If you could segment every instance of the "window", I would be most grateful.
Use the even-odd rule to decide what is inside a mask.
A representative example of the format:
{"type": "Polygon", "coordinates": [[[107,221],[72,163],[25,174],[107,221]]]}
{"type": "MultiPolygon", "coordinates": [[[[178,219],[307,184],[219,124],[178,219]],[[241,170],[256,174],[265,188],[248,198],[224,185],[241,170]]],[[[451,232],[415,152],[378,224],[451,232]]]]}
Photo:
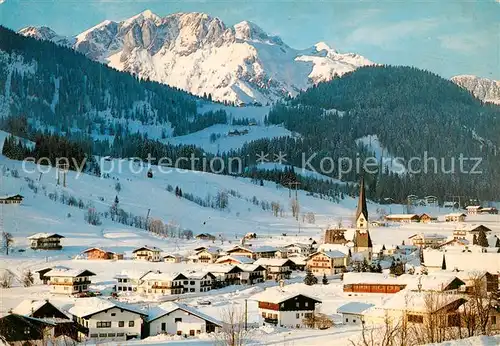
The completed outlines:
{"type": "Polygon", "coordinates": [[[100,333],[99,336],[101,338],[106,338],[107,336],[107,334],[105,333],[100,333]]]}
{"type": "Polygon", "coordinates": [[[116,313],[111,313],[111,316],[116,316],[116,313]]]}
{"type": "Polygon", "coordinates": [[[308,307],[308,302],[306,301],[304,305],[306,306],[304,307],[308,307]]]}
{"type": "Polygon", "coordinates": [[[194,336],[195,334],[195,330],[190,330],[189,334],[190,336],[194,336]]]}
{"type": "Polygon", "coordinates": [[[124,335],[124,333],[117,333],[116,336],[119,337],[123,337],[124,335]]]}
{"type": "Polygon", "coordinates": [[[29,327],[25,327],[24,330],[24,334],[30,334],[30,328],[29,327]]]}
{"type": "Polygon", "coordinates": [[[345,322],[349,322],[349,320],[350,319],[346,318],[345,322]]]}
{"type": "Polygon", "coordinates": [[[134,327],[134,321],[129,321],[128,327],[129,326],[130,327],[134,327]]]}
{"type": "Polygon", "coordinates": [[[296,319],[299,319],[300,317],[299,313],[296,313],[296,319]]]}
{"type": "Polygon", "coordinates": [[[177,331],[176,334],[178,335],[182,335],[182,331],[177,331]]]}
{"type": "Polygon", "coordinates": [[[176,323],[181,322],[182,322],[182,318],[175,318],[174,322],[176,323]]]}
{"type": "Polygon", "coordinates": [[[108,333],[108,337],[114,337],[117,335],[114,333],[108,333]]]}
{"type": "Polygon", "coordinates": [[[190,281],[190,285],[195,285],[195,281],[190,281]]]}
{"type": "Polygon", "coordinates": [[[101,322],[97,322],[96,325],[97,328],[110,328],[111,326],[111,321],[99,321],[101,322]]]}
{"type": "Polygon", "coordinates": [[[119,321],[118,324],[119,327],[124,327],[124,321],[119,321]]]}
{"type": "Polygon", "coordinates": [[[262,317],[265,318],[266,318],[266,312],[262,312],[262,317]]]}
{"type": "Polygon", "coordinates": [[[98,336],[98,334],[90,334],[90,338],[97,338],[98,336]]]}
{"type": "Polygon", "coordinates": [[[300,302],[296,302],[296,307],[299,308],[300,306],[300,302]]]}
{"type": "Polygon", "coordinates": [[[183,284],[186,285],[188,284],[188,281],[183,281],[183,284]]]}
{"type": "Polygon", "coordinates": [[[415,323],[423,323],[423,316],[419,315],[413,315],[409,314],[407,318],[408,320],[408,322],[415,323]]]}
{"type": "Polygon", "coordinates": [[[194,288],[190,288],[190,292],[195,292],[195,289],[194,288]]]}
{"type": "Polygon", "coordinates": [[[65,286],[64,289],[65,291],[69,290],[69,287],[65,286]]]}

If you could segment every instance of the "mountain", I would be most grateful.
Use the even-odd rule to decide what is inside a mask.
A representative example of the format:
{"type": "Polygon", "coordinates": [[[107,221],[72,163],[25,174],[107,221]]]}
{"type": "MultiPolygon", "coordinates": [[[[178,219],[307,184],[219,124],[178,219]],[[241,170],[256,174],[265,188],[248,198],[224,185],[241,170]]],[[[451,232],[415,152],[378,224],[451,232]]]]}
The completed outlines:
{"type": "Polygon", "coordinates": [[[219,19],[203,13],[177,13],[161,18],[148,10],[128,19],[118,22],[107,20],[81,33],[73,38],[62,38],[47,28],[24,28],[19,33],[42,39],[47,39],[62,45],[68,45],[91,59],[105,63],[118,70],[129,72],[140,77],[174,86],[199,96],[210,95],[214,100],[248,104],[253,103],[267,104],[286,96],[292,96],[314,84],[340,76],[361,66],[374,64],[367,59],[354,53],[341,54],[323,42],[304,50],[292,49],[278,37],[269,35],[254,23],[244,21],[233,26],[227,26],[219,19]]]}
{"type": "Polygon", "coordinates": [[[70,47],[74,44],[75,40],[67,38],[68,37],[58,35],[57,33],[48,27],[44,26],[38,27],[30,26],[24,28],[19,31],[19,33],[27,37],[31,37],[40,40],[45,40],[50,41],[62,46],[70,47]]]}
{"type": "Polygon", "coordinates": [[[451,78],[452,81],[458,85],[468,90],[475,96],[485,102],[489,102],[493,103],[500,104],[500,81],[493,80],[472,75],[459,75],[451,78]]]}

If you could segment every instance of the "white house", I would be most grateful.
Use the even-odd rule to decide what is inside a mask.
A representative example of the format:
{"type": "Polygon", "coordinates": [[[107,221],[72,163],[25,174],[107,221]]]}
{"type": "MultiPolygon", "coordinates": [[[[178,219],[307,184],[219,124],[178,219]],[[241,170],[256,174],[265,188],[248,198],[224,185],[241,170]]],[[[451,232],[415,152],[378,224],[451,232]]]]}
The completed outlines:
{"type": "Polygon", "coordinates": [[[182,260],[182,256],[178,254],[168,254],[164,256],[163,257],[163,261],[167,263],[180,263],[182,260]]]}
{"type": "Polygon", "coordinates": [[[142,281],[139,285],[138,290],[139,293],[150,294],[159,294],[163,295],[178,294],[182,294],[184,286],[183,283],[184,281],[188,280],[186,276],[180,273],[170,273],[150,272],[141,278],[142,281]]]}
{"type": "Polygon", "coordinates": [[[143,271],[138,271],[122,270],[120,273],[115,275],[116,284],[115,285],[115,292],[137,292],[138,288],[143,282],[143,277],[153,271],[141,272],[143,271]]]}
{"type": "Polygon", "coordinates": [[[358,325],[362,324],[363,318],[363,312],[370,308],[374,306],[374,304],[365,303],[359,302],[350,302],[343,305],[337,309],[337,313],[342,314],[342,320],[343,324],[350,325],[358,325]]]}
{"type": "Polygon", "coordinates": [[[91,283],[90,277],[96,274],[85,269],[67,269],[61,268],[59,269],[53,269],[44,274],[45,277],[49,278],[50,292],[56,294],[66,294],[70,295],[77,294],[83,294],[87,292],[91,283]]]}
{"type": "Polygon", "coordinates": [[[160,249],[156,247],[144,246],[139,248],[138,248],[133,251],[133,258],[137,260],[146,260],[152,262],[158,262],[162,261],[161,253],[161,249],[160,249]]]}
{"type": "Polygon", "coordinates": [[[260,258],[252,264],[260,265],[266,269],[267,279],[273,280],[277,280],[286,279],[290,278],[291,268],[295,265],[290,259],[270,258],[260,258]]]}
{"type": "Polygon", "coordinates": [[[209,333],[217,331],[223,325],[219,321],[197,310],[190,306],[184,304],[172,302],[166,302],[149,310],[147,325],[148,335],[152,336],[160,334],[164,334],[193,336],[205,333],[209,333]]]}
{"type": "Polygon", "coordinates": [[[257,301],[258,305],[261,325],[269,324],[289,328],[300,328],[304,326],[304,319],[313,316],[317,304],[322,302],[320,300],[298,293],[288,292],[282,287],[273,287],[266,290],[250,298],[257,301]]]}
{"type": "Polygon", "coordinates": [[[207,292],[211,290],[214,282],[216,278],[212,273],[206,272],[194,271],[189,272],[184,272],[183,275],[187,278],[182,281],[183,289],[183,293],[192,293],[207,292]]]}
{"type": "Polygon", "coordinates": [[[80,327],[79,334],[81,338],[86,338],[98,341],[114,342],[128,340],[132,338],[140,338],[143,321],[147,314],[128,305],[114,302],[99,298],[84,298],[76,301],[75,305],[69,309],[69,313],[73,315],[73,319],[80,327]]]}
{"type": "Polygon", "coordinates": [[[312,249],[311,245],[302,243],[294,243],[288,245],[284,247],[284,251],[285,249],[288,257],[301,256],[307,256],[311,254],[312,249]]]}

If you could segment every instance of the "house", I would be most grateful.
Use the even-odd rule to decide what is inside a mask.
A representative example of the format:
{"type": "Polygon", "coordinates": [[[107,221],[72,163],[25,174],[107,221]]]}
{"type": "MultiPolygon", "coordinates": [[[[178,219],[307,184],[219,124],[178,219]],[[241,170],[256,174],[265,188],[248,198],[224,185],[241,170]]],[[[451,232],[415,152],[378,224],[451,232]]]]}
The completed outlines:
{"type": "Polygon", "coordinates": [[[445,216],[445,222],[464,222],[467,215],[463,213],[450,213],[446,215],[445,216]]]}
{"type": "Polygon", "coordinates": [[[49,283],[51,287],[50,292],[56,294],[81,295],[86,293],[89,291],[89,287],[91,283],[90,277],[97,275],[90,271],[85,269],[53,269],[43,275],[51,279],[49,283]]]}
{"type": "Polygon", "coordinates": [[[454,272],[455,275],[465,282],[465,289],[466,293],[473,293],[475,289],[479,289],[485,292],[497,292],[499,285],[499,274],[493,273],[487,271],[481,270],[474,270],[476,271],[454,272]]]}
{"type": "Polygon", "coordinates": [[[138,271],[122,270],[120,273],[115,275],[116,283],[114,287],[115,292],[137,292],[140,286],[143,282],[143,279],[147,274],[153,272],[151,271],[144,272],[138,271]]]}
{"type": "Polygon", "coordinates": [[[160,334],[180,335],[189,336],[196,336],[205,333],[210,333],[218,331],[222,326],[221,322],[211,317],[188,305],[175,302],[165,302],[149,310],[147,321],[147,326],[148,336],[152,336],[160,334]]]}
{"type": "Polygon", "coordinates": [[[421,233],[419,234],[415,234],[409,237],[410,240],[414,246],[418,247],[427,248],[427,247],[436,248],[446,240],[446,236],[445,236],[438,234],[421,233]]]}
{"type": "Polygon", "coordinates": [[[164,256],[163,257],[163,261],[167,263],[180,263],[182,260],[182,256],[178,254],[168,254],[164,256]]]}
{"type": "Polygon", "coordinates": [[[473,215],[478,214],[481,207],[480,205],[470,205],[472,206],[467,206],[465,209],[467,210],[467,214],[469,215],[473,215]]]}
{"type": "Polygon", "coordinates": [[[396,293],[404,289],[407,284],[396,277],[384,274],[374,273],[357,273],[352,272],[343,274],[343,292],[364,293],[380,293],[391,294],[396,293]]]}
{"type": "Polygon", "coordinates": [[[476,236],[482,231],[486,233],[487,234],[492,232],[493,231],[489,228],[481,224],[479,225],[473,224],[475,225],[466,225],[459,227],[456,228],[454,232],[461,233],[461,232],[466,234],[467,235],[476,235],[476,236]]]}
{"type": "Polygon", "coordinates": [[[30,245],[31,249],[38,250],[59,250],[63,248],[60,243],[60,239],[64,238],[64,236],[54,233],[38,233],[28,237],[30,241],[30,245]]]}
{"type": "Polygon", "coordinates": [[[369,262],[372,260],[373,246],[369,231],[367,230],[356,230],[354,236],[353,242],[354,244],[353,249],[354,253],[360,254],[369,262]]]}
{"type": "Polygon", "coordinates": [[[144,276],[142,277],[137,292],[145,294],[156,294],[167,295],[182,294],[184,290],[183,282],[189,279],[184,274],[178,273],[167,273],[153,272],[149,272],[144,276]]]}
{"type": "Polygon", "coordinates": [[[424,213],[419,216],[419,221],[422,223],[429,223],[437,221],[437,217],[429,215],[429,214],[424,213]]]}
{"type": "Polygon", "coordinates": [[[299,256],[295,256],[288,259],[294,264],[291,266],[291,270],[294,271],[303,271],[306,269],[307,263],[307,258],[309,257],[299,256]]]}
{"type": "Polygon", "coordinates": [[[8,345],[17,346],[34,345],[41,346],[46,344],[55,338],[55,323],[36,318],[15,314],[9,314],[0,318],[0,340],[8,343],[8,345]]]}
{"type": "Polygon", "coordinates": [[[161,254],[161,250],[156,247],[145,246],[138,248],[133,251],[133,258],[137,260],[144,260],[152,262],[160,262],[162,259],[161,254]]]}
{"type": "Polygon", "coordinates": [[[385,220],[388,221],[402,223],[408,223],[419,222],[420,220],[420,216],[416,214],[391,214],[385,216],[385,220]]]}
{"type": "Polygon", "coordinates": [[[423,252],[424,263],[429,272],[434,271],[441,271],[443,266],[444,261],[446,270],[473,272],[476,271],[486,271],[492,273],[500,272],[500,253],[485,252],[451,251],[444,252],[438,250],[424,249],[423,252]]]}
{"type": "Polygon", "coordinates": [[[242,264],[250,264],[254,263],[254,259],[253,259],[246,256],[237,255],[239,256],[233,255],[226,255],[228,256],[223,256],[218,258],[216,261],[217,264],[231,264],[235,265],[242,264]]]}
{"type": "Polygon", "coordinates": [[[451,248],[460,248],[460,250],[468,250],[469,246],[469,241],[464,238],[455,238],[448,240],[440,244],[435,248],[440,249],[442,249],[446,251],[451,248]]]}
{"type": "Polygon", "coordinates": [[[345,229],[328,229],[325,231],[324,242],[326,244],[337,244],[344,245],[348,242],[344,235],[346,231],[345,229]]]}
{"type": "Polygon", "coordinates": [[[216,247],[206,247],[195,253],[198,259],[197,263],[198,262],[203,263],[215,263],[216,261],[220,256],[222,251],[220,248],[216,247]]]}
{"type": "Polygon", "coordinates": [[[450,275],[447,273],[439,275],[437,272],[436,274],[422,275],[417,276],[408,274],[404,274],[398,277],[399,281],[407,283],[406,290],[417,291],[423,291],[445,293],[451,293],[456,294],[465,292],[465,282],[461,279],[454,275],[450,275]]]}
{"type": "Polygon", "coordinates": [[[183,287],[183,293],[194,293],[207,292],[211,290],[215,282],[216,278],[212,273],[209,272],[192,271],[183,273],[186,278],[182,281],[183,287]]]}
{"type": "Polygon", "coordinates": [[[143,325],[143,320],[148,314],[129,305],[99,298],[85,298],[76,301],[75,305],[70,308],[68,312],[73,316],[73,320],[79,325],[79,339],[90,339],[99,342],[115,342],[129,340],[135,338],[141,338],[141,332],[143,325]]]}
{"type": "Polygon", "coordinates": [[[295,243],[284,246],[283,250],[286,251],[287,257],[300,256],[307,256],[311,253],[312,249],[311,245],[302,243],[295,243]]]}
{"type": "Polygon", "coordinates": [[[22,195],[16,194],[17,195],[7,196],[1,196],[0,199],[0,204],[21,204],[24,198],[22,195]]]}
{"type": "Polygon", "coordinates": [[[283,279],[289,279],[291,272],[291,267],[295,264],[289,259],[267,258],[261,258],[253,263],[257,265],[260,265],[266,269],[267,280],[275,280],[277,281],[283,279]]]}
{"type": "Polygon", "coordinates": [[[235,267],[242,269],[239,275],[240,279],[240,283],[243,284],[252,285],[256,283],[263,282],[266,278],[266,270],[264,266],[256,264],[240,264],[235,267]]]}
{"type": "Polygon", "coordinates": [[[451,209],[455,209],[459,208],[459,204],[458,202],[450,201],[444,201],[443,204],[443,208],[451,209]]]}
{"type": "Polygon", "coordinates": [[[82,256],[87,259],[90,260],[118,260],[123,259],[123,254],[119,254],[114,252],[113,251],[100,248],[93,247],[86,250],[82,252],[82,256]]]}
{"type": "Polygon", "coordinates": [[[361,178],[360,187],[360,191],[359,195],[357,208],[356,213],[356,229],[359,230],[368,230],[369,221],[368,220],[368,213],[366,200],[364,182],[364,178],[361,178]]]}
{"type": "Polygon", "coordinates": [[[257,257],[254,251],[248,248],[247,248],[240,246],[235,246],[235,247],[231,249],[226,251],[227,254],[233,256],[243,256],[254,259],[254,260],[258,258],[257,257]]]}
{"type": "Polygon", "coordinates": [[[497,215],[498,213],[498,209],[494,207],[483,207],[485,208],[480,208],[479,213],[482,214],[488,214],[497,215]]]}
{"type": "Polygon", "coordinates": [[[307,260],[307,268],[312,271],[313,275],[332,275],[344,272],[349,264],[349,260],[348,256],[344,253],[339,251],[319,251],[309,256],[307,260]]]}
{"type": "Polygon", "coordinates": [[[53,269],[69,270],[70,268],[63,266],[56,266],[52,267],[48,267],[38,270],[34,272],[39,274],[39,279],[46,285],[49,283],[50,279],[50,277],[48,277],[45,275],[53,269]]]}
{"type": "Polygon", "coordinates": [[[253,250],[254,256],[255,259],[264,258],[272,258],[277,257],[276,254],[280,251],[276,248],[272,246],[262,246],[254,249],[253,250]]]}
{"type": "MultiPolygon", "coordinates": [[[[220,264],[222,265],[216,264],[218,265],[209,266],[204,268],[214,275],[215,279],[213,283],[213,288],[219,288],[224,287],[230,285],[241,285],[241,274],[244,270],[240,267],[235,265],[225,264],[220,264]]],[[[248,266],[252,266],[249,263],[248,266]]]]}
{"type": "Polygon", "coordinates": [[[299,328],[304,327],[304,319],[312,317],[315,311],[316,304],[321,304],[320,300],[299,293],[287,292],[283,287],[272,287],[250,298],[258,302],[260,321],[263,325],[268,324],[288,328],[299,328]]]}
{"type": "Polygon", "coordinates": [[[215,241],[216,239],[216,237],[208,233],[202,233],[198,235],[195,238],[199,240],[210,241],[215,241]]]}
{"type": "Polygon", "coordinates": [[[74,340],[77,340],[77,330],[75,325],[71,318],[54,305],[48,300],[32,300],[28,299],[24,300],[13,309],[12,309],[11,313],[28,317],[36,318],[54,325],[53,337],[57,338],[61,336],[66,336],[74,340]]]}
{"type": "Polygon", "coordinates": [[[368,309],[374,306],[374,304],[365,303],[359,302],[350,302],[341,306],[337,309],[337,313],[342,315],[342,323],[346,325],[361,325],[363,320],[363,313],[368,309]]]}

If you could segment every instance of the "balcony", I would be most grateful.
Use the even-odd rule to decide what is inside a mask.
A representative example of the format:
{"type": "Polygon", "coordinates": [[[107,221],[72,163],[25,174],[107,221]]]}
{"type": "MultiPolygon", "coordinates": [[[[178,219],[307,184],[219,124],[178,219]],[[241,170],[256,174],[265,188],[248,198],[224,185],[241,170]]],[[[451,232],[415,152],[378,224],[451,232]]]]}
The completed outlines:
{"type": "Polygon", "coordinates": [[[264,317],[264,322],[267,323],[277,325],[278,323],[278,319],[270,318],[266,317],[265,319],[264,317]]]}
{"type": "Polygon", "coordinates": [[[154,285],[150,288],[155,289],[174,289],[178,288],[181,289],[185,287],[182,285],[170,285],[172,284],[163,285],[159,284],[161,285],[154,285]]]}
{"type": "Polygon", "coordinates": [[[86,285],[90,285],[92,281],[88,280],[84,280],[86,281],[64,282],[60,282],[50,281],[49,283],[50,285],[65,286],[71,286],[86,285]]]}

